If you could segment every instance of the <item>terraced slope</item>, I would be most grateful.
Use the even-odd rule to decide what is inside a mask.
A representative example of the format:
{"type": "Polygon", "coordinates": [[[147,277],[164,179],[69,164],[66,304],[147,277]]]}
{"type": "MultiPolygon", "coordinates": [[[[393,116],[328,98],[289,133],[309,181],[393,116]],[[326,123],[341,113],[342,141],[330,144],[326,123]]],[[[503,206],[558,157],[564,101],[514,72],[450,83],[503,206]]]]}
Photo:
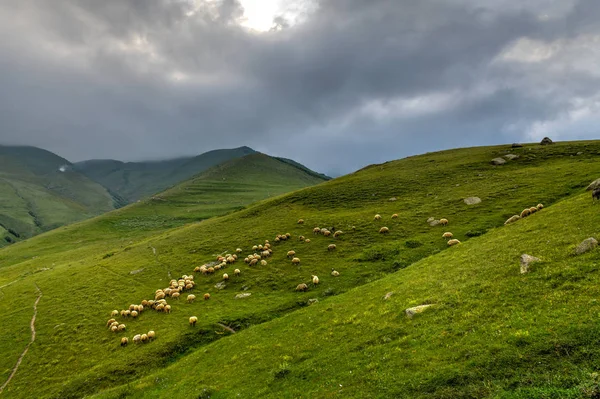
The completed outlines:
{"type": "Polygon", "coordinates": [[[212,167],[227,161],[255,153],[253,149],[245,146],[233,149],[213,150],[194,157],[188,157],[159,161],[137,162],[124,162],[113,160],[91,160],[76,163],[74,168],[105,187],[111,192],[116,194],[130,203],[163,191],[172,186],[188,179],[212,167]]]}
{"type": "Polygon", "coordinates": [[[598,212],[582,189],[600,174],[597,158],[600,142],[578,142],[514,149],[495,147],[452,150],[376,165],[347,176],[261,202],[225,216],[168,230],[159,226],[147,229],[120,224],[132,207],[35,237],[0,251],[0,350],[9,364],[0,366],[0,381],[5,381],[30,338],[29,325],[38,285],[44,295],[37,306],[36,339],[2,397],[80,397],[86,395],[154,397],[230,397],[240,393],[242,397],[466,397],[527,397],[576,395],[594,384],[588,372],[595,370],[595,338],[596,252],[576,258],[569,255],[572,245],[597,232],[598,212]],[[211,293],[211,300],[191,303],[170,299],[172,314],[145,311],[138,319],[122,319],[128,326],[124,334],[109,333],[105,326],[111,312],[152,297],[157,289],[219,255],[242,247],[244,256],[265,239],[272,240],[274,253],[266,266],[250,267],[240,261],[224,270],[228,273],[239,267],[242,276],[230,279],[223,290],[215,288],[223,273],[196,276],[195,294],[211,293]],[[119,347],[120,338],[153,329],[158,337],[152,343],[119,347]],[[519,276],[517,258],[523,251],[542,258],[529,275],[519,276]],[[511,226],[502,226],[508,217],[542,201],[547,208],[511,226]],[[425,303],[437,304],[408,322],[403,316],[404,308],[425,303]],[[490,166],[490,159],[513,151],[521,157],[500,167],[490,166]],[[315,225],[345,232],[338,238],[312,234],[315,225]],[[447,229],[464,243],[450,249],[441,235],[447,229]],[[309,283],[316,273],[322,282],[300,294],[293,289],[300,283],[309,283]],[[449,218],[449,227],[428,226],[426,218],[449,218]],[[302,262],[294,267],[285,254],[294,249],[302,262]],[[275,245],[275,234],[290,232],[292,239],[275,245]],[[480,196],[482,203],[466,206],[464,197],[480,196]],[[200,319],[194,329],[187,324],[193,314],[200,319]],[[378,234],[382,225],[390,229],[389,235],[378,234]],[[342,274],[336,278],[329,275],[332,267],[342,274]],[[310,243],[298,241],[300,234],[312,239],[310,243]],[[236,299],[238,293],[252,293],[248,298],[236,299]],[[326,249],[331,242],[337,244],[334,252],[326,249]],[[393,290],[388,302],[381,297],[393,290]],[[312,297],[320,301],[307,308],[312,297]],[[373,221],[376,212],[384,219],[373,221]]]}
{"type": "Polygon", "coordinates": [[[71,163],[53,153],[33,147],[0,146],[0,247],[57,227],[103,213],[114,209],[115,201],[106,189],[77,172],[73,171],[71,163]]]}

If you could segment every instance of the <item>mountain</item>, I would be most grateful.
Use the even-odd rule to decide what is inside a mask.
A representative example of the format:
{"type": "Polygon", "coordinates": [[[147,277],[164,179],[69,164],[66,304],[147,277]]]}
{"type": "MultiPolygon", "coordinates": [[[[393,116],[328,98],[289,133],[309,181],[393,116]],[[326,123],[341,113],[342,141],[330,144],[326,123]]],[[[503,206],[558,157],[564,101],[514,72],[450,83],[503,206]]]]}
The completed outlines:
{"type": "Polygon", "coordinates": [[[107,188],[111,193],[115,194],[129,202],[133,202],[164,190],[193,176],[211,167],[229,160],[241,157],[256,152],[248,147],[240,147],[233,149],[223,149],[210,151],[194,157],[185,157],[160,161],[134,162],[124,162],[112,160],[92,160],[75,163],[74,168],[96,182],[107,188]]]}
{"type": "Polygon", "coordinates": [[[103,187],[74,170],[70,162],[48,151],[33,147],[15,146],[0,146],[0,246],[29,237],[65,224],[84,219],[114,209],[114,199],[103,187]]]}
{"type": "MultiPolygon", "coordinates": [[[[600,248],[576,256],[575,247],[587,237],[600,238],[598,208],[584,188],[600,176],[600,140],[539,145],[479,147],[430,153],[368,167],[349,175],[260,201],[228,214],[180,226],[164,223],[161,215],[171,218],[190,209],[185,196],[203,195],[183,185],[141,202],[0,249],[0,354],[0,386],[6,384],[2,395],[12,398],[45,397],[141,398],[154,397],[227,397],[472,398],[568,398],[595,397],[598,390],[600,263],[600,248]],[[195,287],[182,293],[182,298],[166,297],[171,313],[159,312],[147,306],[137,318],[116,316],[126,329],[115,333],[106,329],[111,313],[154,298],[156,292],[183,275],[194,275],[195,287]],[[217,256],[235,252],[242,249],[238,261],[208,275],[193,271],[196,267],[216,260],[217,256]],[[253,267],[242,259],[256,252],[269,239],[273,253],[253,267]],[[542,202],[543,209],[510,225],[503,224],[508,218],[542,202]],[[524,275],[520,271],[519,257],[525,253],[539,258],[524,275]],[[132,337],[155,330],[156,339],[135,345],[132,337]],[[338,237],[312,233],[315,226],[343,232],[338,237]],[[441,235],[449,231],[462,243],[450,247],[441,235]],[[501,166],[490,165],[492,158],[518,155],[501,166]],[[428,224],[429,217],[449,219],[448,226],[428,224]],[[433,305],[409,318],[405,309],[433,305]],[[292,249],[301,262],[295,266],[287,255],[292,249]],[[479,197],[482,202],[468,206],[464,198],[479,197]],[[160,212],[150,211],[153,203],[166,203],[160,212]],[[291,239],[278,241],[275,236],[288,233],[291,239]],[[307,291],[295,291],[300,283],[307,283],[307,291]],[[37,334],[30,346],[32,321],[37,334]],[[14,368],[27,347],[27,351],[15,374],[14,368]],[[196,301],[186,301],[187,294],[196,294],[196,301]],[[198,317],[195,326],[188,323],[191,316],[198,317]],[[119,345],[125,336],[130,344],[119,345]]],[[[244,181],[260,188],[269,173],[260,166],[273,160],[249,157],[256,170],[244,181]]],[[[236,181],[226,164],[206,172],[207,181],[236,181]]],[[[216,201],[228,201],[229,189],[211,191],[216,201]]]]}

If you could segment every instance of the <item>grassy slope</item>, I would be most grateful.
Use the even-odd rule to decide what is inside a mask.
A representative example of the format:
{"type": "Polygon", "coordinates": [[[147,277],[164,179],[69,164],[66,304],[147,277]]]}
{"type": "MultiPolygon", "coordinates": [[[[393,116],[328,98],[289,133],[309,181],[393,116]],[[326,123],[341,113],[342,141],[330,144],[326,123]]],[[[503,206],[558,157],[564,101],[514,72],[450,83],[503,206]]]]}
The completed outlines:
{"type": "MultiPolygon", "coordinates": [[[[485,354],[496,347],[492,333],[505,319],[497,302],[506,298],[492,293],[519,295],[514,289],[514,271],[507,266],[495,269],[493,259],[509,259],[514,268],[521,243],[546,260],[539,266],[558,267],[559,262],[537,248],[543,243],[536,222],[557,223],[542,216],[553,212],[552,207],[514,226],[493,230],[521,208],[543,202],[548,206],[579,191],[600,173],[594,157],[600,150],[598,141],[521,148],[521,158],[497,169],[487,163],[505,149],[500,147],[453,150],[373,166],[352,175],[260,203],[236,213],[159,234],[117,229],[109,223],[114,214],[127,215],[128,209],[40,236],[0,251],[0,286],[15,280],[19,283],[2,289],[6,299],[0,302],[0,329],[27,329],[27,319],[15,321],[8,316],[18,309],[29,310],[35,298],[34,281],[45,293],[38,307],[38,337],[5,395],[26,398],[34,381],[36,397],[73,397],[127,383],[116,392],[139,394],[140,389],[158,394],[180,380],[193,396],[206,386],[225,397],[239,390],[256,397],[261,388],[280,396],[282,392],[315,391],[313,396],[335,396],[331,375],[338,376],[342,385],[352,387],[341,395],[358,396],[374,388],[381,396],[402,394],[456,397],[457,388],[472,389],[474,398],[523,385],[534,377],[520,377],[510,371],[527,369],[510,355],[512,348],[499,342],[499,351],[507,361],[490,366],[497,372],[482,385],[480,362],[471,375],[464,357],[492,361],[485,354]],[[287,231],[311,236],[312,243],[287,242],[277,246],[268,267],[250,268],[241,263],[242,278],[231,281],[223,292],[213,288],[220,276],[199,277],[195,293],[212,292],[212,300],[189,305],[172,300],[173,314],[144,313],[140,319],[128,322],[128,336],[154,328],[160,338],[148,345],[118,348],[118,337],[103,328],[110,310],[141,301],[166,284],[169,277],[191,272],[194,266],[213,259],[216,254],[242,246],[247,254],[251,245],[287,231]],[[192,383],[177,371],[137,384],[138,377],[173,363],[187,369],[194,358],[206,364],[192,383]],[[424,221],[428,216],[449,217],[452,231],[465,245],[448,249],[441,237],[443,227],[430,228],[424,221]],[[405,307],[430,301],[440,306],[407,323],[399,315],[405,307]],[[311,235],[313,225],[342,228],[347,233],[338,240],[311,235]],[[322,284],[306,293],[294,293],[295,284],[309,281],[311,273],[320,275],[322,284]],[[219,321],[243,330],[234,337],[226,337],[214,323],[219,321]],[[293,248],[299,253],[303,266],[292,268],[284,253],[293,248]],[[446,348],[428,334],[442,329],[452,339],[446,348]],[[427,376],[422,364],[435,364],[437,358],[442,372],[427,376]],[[461,199],[474,194],[484,200],[477,206],[466,206],[461,199]],[[513,230],[512,242],[506,245],[494,236],[513,230]],[[246,286],[253,295],[243,301],[232,298],[246,286]],[[199,316],[198,326],[193,330],[186,325],[191,314],[199,316]],[[301,311],[308,299],[317,297],[322,303],[301,311]],[[388,303],[379,302],[386,291],[397,291],[388,303]],[[339,279],[329,278],[331,266],[343,273],[339,279]],[[317,382],[309,385],[313,366],[319,371],[317,382]],[[389,237],[376,232],[384,224],[391,228],[389,237]],[[375,211],[386,217],[380,224],[372,221],[375,211]],[[473,273],[475,256],[485,271],[473,273]],[[335,241],[339,250],[328,254],[326,246],[335,241]],[[470,332],[478,322],[482,325],[480,336],[470,332]],[[431,274],[423,272],[429,263],[436,265],[431,274]],[[392,212],[401,214],[395,222],[388,218],[392,212]],[[305,226],[294,223],[300,216],[306,219],[305,226]],[[492,229],[489,235],[469,240],[492,229]],[[420,263],[413,262],[443,252],[420,263]],[[348,360],[340,361],[340,353],[346,354],[348,360]],[[469,352],[471,342],[480,345],[469,352]],[[517,234],[523,228],[531,234],[517,234]],[[453,323],[440,322],[452,317],[453,323]]],[[[561,237],[549,250],[560,250],[594,233],[594,214],[588,209],[565,220],[564,234],[579,227],[578,235],[561,237]]],[[[0,342],[0,350],[16,361],[19,343],[18,336],[0,342]]],[[[590,328],[584,313],[575,312],[562,321],[572,326],[575,317],[590,328]]],[[[532,323],[528,333],[535,338],[545,331],[532,323]]],[[[0,368],[0,382],[9,374],[11,365],[0,368]]],[[[542,288],[532,285],[525,294],[535,296],[542,288]]],[[[586,287],[580,277],[570,283],[577,289],[586,287]]],[[[573,386],[579,377],[573,374],[563,385],[573,386]]],[[[524,300],[512,306],[526,308],[534,300],[524,300]]],[[[576,198],[573,206],[586,203],[587,198],[576,198]]],[[[569,273],[558,272],[560,281],[570,277],[569,273]]],[[[593,350],[583,339],[582,349],[593,350]]],[[[552,350],[545,357],[552,360],[552,350]]]]}
{"type": "Polygon", "coordinates": [[[75,165],[76,169],[116,194],[130,202],[133,202],[164,190],[197,174],[211,167],[227,161],[254,153],[254,150],[247,147],[210,151],[195,157],[181,158],[161,161],[139,162],[123,162],[111,160],[95,160],[80,162],[75,165]]]}
{"type": "Polygon", "coordinates": [[[0,223],[3,227],[0,238],[0,246],[13,242],[56,227],[102,213],[113,209],[113,199],[104,188],[82,175],[71,170],[61,172],[57,169],[63,165],[69,165],[68,161],[44,150],[32,147],[12,147],[0,146],[0,163],[2,167],[0,171],[0,223]]]}

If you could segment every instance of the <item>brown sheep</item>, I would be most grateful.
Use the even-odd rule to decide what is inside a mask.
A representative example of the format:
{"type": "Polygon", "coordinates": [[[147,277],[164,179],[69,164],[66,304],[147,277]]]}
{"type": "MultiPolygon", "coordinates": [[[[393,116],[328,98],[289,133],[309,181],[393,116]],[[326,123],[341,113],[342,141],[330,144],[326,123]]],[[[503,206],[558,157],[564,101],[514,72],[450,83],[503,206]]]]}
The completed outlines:
{"type": "Polygon", "coordinates": [[[128,338],[126,337],[122,337],[121,340],[121,346],[126,346],[128,343],[128,338]]]}
{"type": "Polygon", "coordinates": [[[531,213],[531,212],[529,208],[524,209],[521,213],[520,216],[522,218],[529,216],[531,213]]]}
{"type": "Polygon", "coordinates": [[[332,233],[328,230],[324,230],[326,231],[322,234],[326,237],[329,237],[331,234],[332,233]]]}
{"type": "Polygon", "coordinates": [[[210,295],[209,293],[205,293],[203,297],[205,301],[206,300],[209,300],[211,296],[210,295]]]}
{"type": "Polygon", "coordinates": [[[448,224],[448,220],[444,218],[443,218],[439,220],[439,223],[444,226],[446,226],[448,224]]]}
{"type": "Polygon", "coordinates": [[[322,230],[318,227],[316,227],[313,229],[313,233],[315,234],[319,234],[321,231],[322,230]]]}
{"type": "Polygon", "coordinates": [[[308,289],[308,285],[304,283],[302,283],[298,285],[297,284],[296,291],[301,291],[306,292],[308,289]]]}

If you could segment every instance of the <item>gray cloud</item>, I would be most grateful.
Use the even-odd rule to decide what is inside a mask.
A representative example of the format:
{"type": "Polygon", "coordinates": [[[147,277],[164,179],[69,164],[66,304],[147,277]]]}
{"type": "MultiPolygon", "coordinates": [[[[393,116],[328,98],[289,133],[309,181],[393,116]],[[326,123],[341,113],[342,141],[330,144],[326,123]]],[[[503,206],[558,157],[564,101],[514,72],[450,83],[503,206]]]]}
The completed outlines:
{"type": "Polygon", "coordinates": [[[600,4],[592,0],[478,1],[474,0],[324,0],[297,25],[277,16],[274,30],[258,34],[239,25],[245,11],[237,1],[137,0],[76,1],[6,0],[0,6],[0,142],[41,146],[75,161],[90,158],[144,159],[196,154],[210,149],[247,145],[270,154],[291,157],[319,171],[344,174],[367,164],[443,148],[541,139],[545,134],[558,139],[595,138],[600,106],[600,73],[596,67],[600,54],[600,4]]]}

